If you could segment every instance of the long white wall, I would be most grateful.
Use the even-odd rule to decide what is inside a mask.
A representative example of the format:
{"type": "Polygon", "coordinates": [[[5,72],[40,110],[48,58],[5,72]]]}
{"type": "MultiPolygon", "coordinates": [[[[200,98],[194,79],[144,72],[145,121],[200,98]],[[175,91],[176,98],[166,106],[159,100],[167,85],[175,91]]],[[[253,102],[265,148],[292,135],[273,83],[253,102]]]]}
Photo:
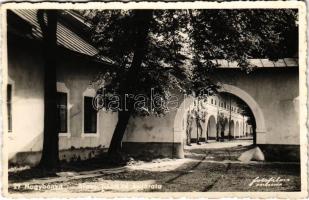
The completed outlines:
{"type": "Polygon", "coordinates": [[[275,144],[296,145],[300,145],[300,137],[298,101],[299,93],[299,74],[298,67],[289,68],[259,69],[249,74],[241,71],[223,70],[218,70],[213,80],[225,81],[223,82],[230,87],[222,88],[241,98],[250,105],[257,122],[257,144],[275,144]]]}
{"type": "MultiPolygon", "coordinates": [[[[283,71],[257,72],[249,76],[239,73],[239,78],[226,73],[225,81],[243,93],[232,93],[237,96],[245,93],[254,103],[253,112],[259,114],[258,119],[263,121],[264,135],[257,135],[258,144],[299,144],[298,97],[298,75],[296,71],[283,71]],[[263,90],[256,86],[257,83],[264,86],[263,90]]],[[[17,152],[33,152],[42,150],[43,122],[43,80],[42,70],[44,65],[40,51],[34,46],[30,47],[15,43],[9,51],[9,76],[13,89],[12,105],[13,131],[9,135],[9,156],[13,157],[17,152]]],[[[83,114],[83,95],[90,93],[87,88],[90,82],[100,71],[104,70],[101,65],[97,65],[84,58],[66,54],[59,57],[60,62],[58,68],[58,82],[67,89],[69,96],[69,134],[64,135],[59,138],[60,149],[65,149],[87,147],[108,147],[117,121],[117,113],[109,113],[100,111],[98,115],[98,134],[87,136],[82,134],[83,114]]],[[[182,143],[185,136],[185,110],[174,110],[162,117],[131,118],[123,142],[148,142],[171,143],[182,143]]],[[[217,116],[218,108],[211,103],[211,98],[209,98],[207,104],[208,117],[217,116]]],[[[238,113],[233,113],[234,129],[242,120],[238,113]]],[[[227,109],[219,108],[219,112],[230,114],[227,109]]]]}
{"type": "MultiPolygon", "coordinates": [[[[20,152],[36,152],[42,150],[43,136],[44,104],[43,99],[43,61],[39,49],[34,46],[30,48],[22,45],[13,44],[10,49],[8,63],[9,84],[13,85],[12,98],[12,132],[8,133],[9,137],[9,159],[13,157],[20,152]]],[[[90,147],[108,147],[116,124],[118,119],[117,113],[103,111],[99,111],[97,120],[98,126],[97,134],[83,134],[83,95],[91,95],[92,91],[88,89],[90,83],[100,71],[104,70],[104,66],[91,62],[87,59],[64,53],[60,56],[57,70],[58,90],[65,89],[69,97],[68,102],[68,133],[60,134],[59,139],[59,146],[60,150],[90,147]]]]}

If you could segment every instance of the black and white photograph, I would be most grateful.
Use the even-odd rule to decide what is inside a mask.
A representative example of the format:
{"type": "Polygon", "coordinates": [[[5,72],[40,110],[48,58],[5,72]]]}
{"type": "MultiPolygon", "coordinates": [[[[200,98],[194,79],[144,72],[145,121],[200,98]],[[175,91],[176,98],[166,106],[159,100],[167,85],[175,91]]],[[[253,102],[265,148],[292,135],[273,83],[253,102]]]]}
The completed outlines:
{"type": "Polygon", "coordinates": [[[75,3],[6,3],[1,6],[2,24],[2,127],[2,172],[3,194],[8,197],[117,197],[122,196],[161,197],[198,197],[305,198],[307,194],[307,128],[306,45],[305,24],[306,7],[304,2],[211,2],[75,3]]]}

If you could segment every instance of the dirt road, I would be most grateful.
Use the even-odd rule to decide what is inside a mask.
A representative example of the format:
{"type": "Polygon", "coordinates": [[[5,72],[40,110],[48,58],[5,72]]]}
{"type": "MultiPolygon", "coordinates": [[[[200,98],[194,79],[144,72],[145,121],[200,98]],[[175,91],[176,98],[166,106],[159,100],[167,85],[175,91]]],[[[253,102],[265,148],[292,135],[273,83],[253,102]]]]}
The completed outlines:
{"type": "Polygon", "coordinates": [[[100,169],[81,172],[65,172],[56,177],[49,177],[42,179],[36,179],[24,181],[18,181],[10,180],[10,192],[62,192],[66,193],[95,192],[103,192],[107,191],[116,192],[135,192],[139,191],[176,192],[210,192],[254,191],[300,191],[300,167],[298,163],[261,162],[255,162],[243,163],[237,160],[238,156],[248,147],[241,146],[237,146],[225,148],[204,148],[198,145],[198,148],[191,147],[186,150],[186,159],[159,159],[148,162],[137,162],[128,166],[112,169],[100,169]]]}

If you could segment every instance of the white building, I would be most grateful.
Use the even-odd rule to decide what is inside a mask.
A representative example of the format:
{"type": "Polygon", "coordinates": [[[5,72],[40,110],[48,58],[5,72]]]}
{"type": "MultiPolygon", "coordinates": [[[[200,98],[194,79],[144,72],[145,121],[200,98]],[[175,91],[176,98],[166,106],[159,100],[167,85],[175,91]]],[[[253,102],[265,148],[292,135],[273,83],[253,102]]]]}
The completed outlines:
{"type": "MultiPolygon", "coordinates": [[[[118,113],[106,112],[102,110],[97,113],[92,109],[91,100],[94,97],[96,90],[89,88],[89,82],[95,78],[99,73],[114,66],[108,58],[97,59],[95,55],[99,52],[86,38],[82,30],[87,29],[85,24],[66,13],[64,17],[59,18],[57,34],[58,44],[57,54],[58,58],[57,73],[57,87],[60,98],[59,105],[59,111],[62,117],[59,126],[59,159],[69,161],[79,159],[83,160],[93,157],[106,150],[109,146],[111,138],[118,120],[118,113]]],[[[39,162],[41,155],[44,125],[44,104],[43,69],[44,61],[42,57],[42,33],[36,20],[36,10],[16,10],[8,12],[7,17],[8,21],[7,44],[8,61],[7,80],[4,84],[7,92],[4,96],[7,101],[4,113],[8,123],[4,126],[9,163],[26,164],[34,165],[39,162]]],[[[235,63],[230,63],[221,60],[222,68],[218,69],[217,75],[222,75],[224,83],[224,91],[240,98],[249,106],[253,113],[256,121],[256,130],[257,144],[262,150],[267,160],[299,161],[300,156],[299,85],[299,70],[297,58],[284,58],[274,62],[264,59],[251,59],[259,68],[249,76],[241,72],[235,63]]],[[[186,113],[195,104],[189,98],[185,98],[182,94],[174,94],[179,96],[179,108],[172,110],[163,117],[153,116],[130,118],[121,147],[131,155],[145,155],[182,158],[184,154],[184,141],[186,134],[186,113]],[[184,104],[187,99],[188,105],[184,104]]],[[[229,105],[229,99],[218,96],[213,96],[208,98],[207,102],[201,102],[207,111],[202,138],[208,133],[209,139],[215,139],[217,131],[218,116],[220,112],[230,120],[232,126],[226,125],[224,135],[228,136],[229,126],[233,137],[238,138],[252,132],[252,128],[246,123],[248,119],[239,113],[239,107],[232,99],[229,105]]],[[[192,130],[192,138],[196,138],[195,130],[192,130]]]]}
{"type": "MultiPolygon", "coordinates": [[[[252,127],[248,122],[249,117],[242,114],[242,108],[239,106],[242,104],[237,104],[235,96],[224,94],[220,94],[210,96],[206,99],[199,100],[195,100],[193,104],[189,108],[186,115],[184,116],[183,123],[185,129],[187,125],[188,116],[188,112],[193,109],[197,109],[197,105],[199,104],[199,109],[201,113],[205,113],[204,118],[202,124],[202,135],[199,131],[200,141],[205,141],[205,138],[212,139],[217,139],[217,137],[221,137],[221,127],[218,121],[220,115],[227,119],[225,125],[223,132],[226,139],[229,135],[229,131],[232,138],[239,138],[247,136],[252,135],[253,132],[252,127]]],[[[197,133],[196,122],[193,122],[193,128],[191,132],[191,137],[193,142],[196,141],[197,133]]]]}

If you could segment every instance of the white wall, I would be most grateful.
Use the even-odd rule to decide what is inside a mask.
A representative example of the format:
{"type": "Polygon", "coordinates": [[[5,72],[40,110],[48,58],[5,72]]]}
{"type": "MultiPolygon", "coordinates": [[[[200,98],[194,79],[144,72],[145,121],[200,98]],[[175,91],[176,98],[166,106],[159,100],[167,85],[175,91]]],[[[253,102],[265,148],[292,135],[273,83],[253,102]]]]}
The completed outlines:
{"type": "MultiPolygon", "coordinates": [[[[43,138],[44,104],[43,99],[43,68],[44,64],[38,48],[34,45],[30,48],[20,44],[10,45],[8,64],[8,72],[13,86],[12,107],[12,123],[13,131],[9,135],[9,160],[19,152],[34,152],[42,150],[43,138]]],[[[104,66],[93,63],[87,59],[64,53],[60,56],[57,71],[57,81],[67,88],[69,95],[69,108],[68,112],[69,120],[69,134],[62,134],[59,138],[59,148],[62,150],[69,149],[72,147],[76,148],[85,147],[108,147],[116,124],[118,119],[117,113],[99,111],[98,118],[98,133],[90,136],[82,137],[83,111],[83,95],[89,85],[89,83],[100,71],[105,70],[104,66]]]]}

